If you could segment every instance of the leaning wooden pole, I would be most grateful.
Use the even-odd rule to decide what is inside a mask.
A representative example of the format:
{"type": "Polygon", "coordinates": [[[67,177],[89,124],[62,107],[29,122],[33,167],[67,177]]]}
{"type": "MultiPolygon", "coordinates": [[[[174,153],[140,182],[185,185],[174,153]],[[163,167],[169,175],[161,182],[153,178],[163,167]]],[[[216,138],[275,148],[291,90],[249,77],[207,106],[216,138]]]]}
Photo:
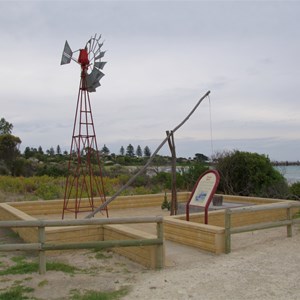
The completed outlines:
{"type": "MultiPolygon", "coordinates": [[[[176,154],[174,137],[173,132],[172,132],[168,140],[168,142],[171,154],[172,161],[171,166],[172,171],[172,175],[171,198],[171,202],[170,215],[176,215],[177,213],[177,197],[176,178],[176,154]]],[[[169,134],[169,131],[166,131],[168,137],[169,134]]]]}
{"type": "Polygon", "coordinates": [[[167,134],[167,136],[161,143],[154,152],[142,169],[139,170],[134,176],[129,179],[127,183],[120,188],[114,195],[103,203],[93,211],[86,216],[85,218],[90,218],[95,216],[95,214],[106,208],[109,203],[110,203],[116,198],[135,181],[136,178],[144,172],[151,163],[156,155],[159,151],[169,139],[171,135],[175,133],[180,127],[182,127],[195,111],[203,100],[210,94],[210,91],[207,92],[201,97],[195,106],[182,122],[177,125],[174,129],[167,134]]]}

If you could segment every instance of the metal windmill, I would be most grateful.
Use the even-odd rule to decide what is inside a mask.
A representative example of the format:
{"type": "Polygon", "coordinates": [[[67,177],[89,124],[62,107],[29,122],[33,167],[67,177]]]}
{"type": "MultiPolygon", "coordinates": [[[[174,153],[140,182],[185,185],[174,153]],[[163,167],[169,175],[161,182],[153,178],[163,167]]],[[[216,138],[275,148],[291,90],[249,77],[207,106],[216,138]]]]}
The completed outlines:
{"type": "MultiPolygon", "coordinates": [[[[100,86],[100,80],[105,74],[101,71],[106,63],[101,61],[106,51],[101,51],[102,43],[100,43],[101,34],[98,38],[96,34],[90,38],[83,49],[72,51],[66,40],[61,61],[61,65],[68,64],[72,60],[78,63],[81,67],[81,73],[74,124],[72,138],[68,168],[68,173],[65,188],[62,218],[64,218],[66,211],[74,212],[76,219],[79,212],[93,211],[96,206],[100,204],[98,200],[102,203],[106,201],[99,151],[98,151],[89,93],[96,91],[96,88],[100,86]],[[79,52],[78,59],[73,58],[75,52],[79,52]]],[[[108,211],[105,207],[106,216],[108,217],[108,211]]]]}

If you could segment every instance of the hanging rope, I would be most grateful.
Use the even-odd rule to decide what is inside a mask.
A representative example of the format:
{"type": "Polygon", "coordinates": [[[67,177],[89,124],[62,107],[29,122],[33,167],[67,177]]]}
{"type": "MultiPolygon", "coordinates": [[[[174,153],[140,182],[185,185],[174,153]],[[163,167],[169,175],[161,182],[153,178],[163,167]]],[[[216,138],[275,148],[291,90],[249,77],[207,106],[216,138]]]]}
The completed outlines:
{"type": "Polygon", "coordinates": [[[208,94],[209,106],[209,110],[210,126],[210,134],[211,150],[211,158],[212,158],[214,153],[213,142],[213,137],[212,122],[211,106],[211,100],[209,95],[208,94]]]}

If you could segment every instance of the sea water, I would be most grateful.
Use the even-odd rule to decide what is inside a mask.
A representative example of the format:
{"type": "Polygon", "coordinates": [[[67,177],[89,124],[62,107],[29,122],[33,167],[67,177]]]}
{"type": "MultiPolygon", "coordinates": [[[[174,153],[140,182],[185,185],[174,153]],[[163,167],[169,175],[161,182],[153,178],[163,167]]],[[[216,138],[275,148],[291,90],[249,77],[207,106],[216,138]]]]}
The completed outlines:
{"type": "Polygon", "coordinates": [[[274,168],[280,172],[286,179],[289,184],[292,184],[296,182],[300,182],[300,166],[296,165],[291,165],[289,166],[275,166],[274,168]]]}

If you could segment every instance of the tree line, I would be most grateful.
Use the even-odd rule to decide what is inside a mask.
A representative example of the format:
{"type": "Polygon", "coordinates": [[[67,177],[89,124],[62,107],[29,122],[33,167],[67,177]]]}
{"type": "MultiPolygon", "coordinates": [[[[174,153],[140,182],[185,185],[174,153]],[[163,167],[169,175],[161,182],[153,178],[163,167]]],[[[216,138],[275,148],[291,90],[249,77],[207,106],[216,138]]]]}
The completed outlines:
{"type": "MultiPolygon", "coordinates": [[[[41,145],[37,148],[33,147],[26,147],[22,154],[19,149],[22,140],[12,134],[13,125],[1,117],[0,122],[0,175],[25,176],[25,177],[37,175],[64,176],[67,174],[67,164],[70,158],[70,153],[65,150],[63,151],[59,145],[50,148],[44,151],[41,145]]],[[[112,153],[108,147],[104,144],[102,148],[99,150],[102,163],[107,166],[117,164],[127,166],[136,166],[143,165],[151,155],[151,150],[149,146],[142,148],[139,144],[136,148],[130,143],[127,147],[121,146],[118,154],[112,153]]],[[[170,161],[170,157],[157,155],[154,161],[154,165],[167,165],[170,161]]],[[[196,154],[196,159],[207,159],[209,158],[201,154],[196,154]]],[[[178,158],[178,163],[183,163],[187,161],[185,158],[178,158]]]]}
{"type": "MultiPolygon", "coordinates": [[[[179,170],[176,175],[177,186],[178,190],[191,190],[193,186],[201,174],[209,168],[214,168],[219,171],[221,178],[218,191],[220,193],[245,196],[253,196],[274,198],[295,199],[300,199],[300,181],[289,186],[283,175],[277,170],[273,166],[268,156],[255,153],[245,152],[235,150],[233,151],[224,151],[215,155],[209,163],[208,157],[200,153],[196,153],[194,159],[176,158],[177,166],[183,166],[179,170]]],[[[34,148],[26,147],[22,155],[18,149],[21,142],[20,138],[12,135],[13,126],[3,118],[0,121],[0,175],[24,176],[25,177],[47,175],[53,177],[66,176],[68,171],[68,161],[70,156],[66,150],[63,153],[59,145],[55,149],[52,147],[44,152],[41,146],[34,148]]],[[[138,145],[135,149],[131,143],[125,148],[122,146],[118,155],[110,152],[109,148],[105,145],[102,147],[101,152],[105,168],[104,176],[111,178],[119,178],[121,182],[130,178],[132,172],[136,172],[137,168],[144,165],[151,154],[151,149],[147,146],[143,149],[138,145]],[[125,166],[137,166],[131,170],[125,166]]],[[[171,185],[171,172],[158,171],[157,166],[171,166],[171,157],[156,155],[151,168],[155,170],[155,175],[150,176],[146,173],[139,177],[134,184],[137,188],[145,187],[151,185],[157,185],[164,189],[169,189],[171,185]]]]}

